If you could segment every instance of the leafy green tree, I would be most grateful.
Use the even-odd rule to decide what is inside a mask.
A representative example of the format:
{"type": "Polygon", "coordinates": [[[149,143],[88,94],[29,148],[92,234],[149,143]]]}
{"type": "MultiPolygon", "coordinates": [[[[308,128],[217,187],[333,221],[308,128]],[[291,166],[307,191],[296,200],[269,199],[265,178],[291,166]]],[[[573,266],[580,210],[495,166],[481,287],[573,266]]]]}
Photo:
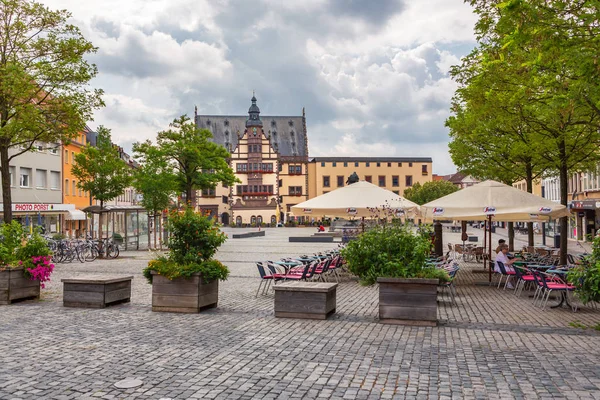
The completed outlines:
{"type": "MultiPolygon", "coordinates": [[[[513,0],[501,2],[494,0],[468,0],[479,16],[475,29],[478,47],[471,58],[471,76],[478,76],[481,70],[496,72],[483,78],[492,86],[501,78],[497,71],[502,71],[508,79],[501,85],[505,90],[501,97],[483,98],[490,106],[494,106],[494,99],[502,98],[503,109],[497,112],[489,111],[492,118],[499,113],[519,118],[510,118],[511,126],[517,126],[527,133],[531,141],[531,153],[544,159],[548,173],[558,173],[560,183],[561,203],[567,205],[567,184],[569,174],[584,170],[594,169],[600,160],[600,133],[598,129],[600,122],[600,87],[597,83],[600,77],[598,58],[600,51],[600,26],[598,22],[598,5],[588,0],[513,0]]],[[[567,217],[561,219],[561,263],[566,263],[567,229],[567,217]]],[[[500,118],[492,125],[497,128],[506,125],[507,118],[500,118]]],[[[473,81],[468,74],[461,85],[469,87],[473,81]]],[[[469,121],[473,124],[478,119],[473,116],[469,121]]]]}
{"type": "Polygon", "coordinates": [[[173,165],[178,191],[186,194],[186,202],[192,204],[194,190],[214,189],[218,183],[232,185],[239,181],[235,176],[234,171],[230,168],[227,160],[230,155],[224,147],[211,141],[212,133],[208,130],[199,128],[187,116],[183,115],[172,122],[169,130],[159,132],[157,138],[157,145],[163,155],[173,165]]]}
{"type": "Polygon", "coordinates": [[[87,145],[82,149],[81,153],[75,155],[75,162],[72,167],[72,173],[78,180],[77,186],[81,189],[90,193],[91,197],[99,201],[100,205],[98,237],[102,239],[102,211],[105,203],[115,198],[124,193],[125,189],[131,184],[131,167],[120,158],[118,150],[111,141],[110,130],[102,126],[98,127],[98,134],[96,146],[87,145]]]}
{"type": "MultiPolygon", "coordinates": [[[[135,143],[133,149],[135,157],[140,163],[140,167],[135,170],[133,174],[133,185],[142,196],[141,204],[153,215],[154,221],[153,227],[154,237],[154,244],[156,247],[157,239],[157,217],[161,215],[162,210],[166,210],[177,191],[177,186],[176,177],[172,166],[159,148],[155,146],[149,141],[141,143],[135,143]]],[[[162,228],[161,231],[160,229],[162,239],[162,228]]]]}
{"type": "Polygon", "coordinates": [[[404,193],[404,197],[409,200],[421,205],[455,192],[459,189],[455,185],[447,181],[439,180],[441,181],[435,181],[427,182],[422,185],[418,182],[416,183],[410,188],[405,189],[404,193]]]}
{"type": "Polygon", "coordinates": [[[67,22],[71,15],[66,11],[52,11],[39,3],[26,0],[1,0],[0,5],[0,168],[2,185],[3,217],[6,222],[12,219],[12,204],[9,165],[14,158],[33,149],[36,142],[57,146],[59,142],[67,141],[83,130],[87,121],[92,119],[92,111],[102,105],[101,90],[89,90],[88,83],[97,73],[96,66],[87,62],[85,57],[97,49],[83,37],[79,29],[67,22]]]}

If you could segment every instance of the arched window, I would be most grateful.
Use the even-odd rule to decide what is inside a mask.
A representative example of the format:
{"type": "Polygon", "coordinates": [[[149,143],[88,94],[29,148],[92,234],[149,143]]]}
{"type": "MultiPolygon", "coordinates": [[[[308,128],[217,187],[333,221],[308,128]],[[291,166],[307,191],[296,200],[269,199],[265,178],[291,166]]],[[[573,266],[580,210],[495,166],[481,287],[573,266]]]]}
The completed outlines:
{"type": "Polygon", "coordinates": [[[271,224],[276,224],[277,220],[275,215],[272,215],[271,218],[271,224]]]}
{"type": "Polygon", "coordinates": [[[236,224],[237,226],[241,226],[242,224],[242,218],[241,216],[237,216],[236,219],[236,224]]]}
{"type": "Polygon", "coordinates": [[[256,224],[256,216],[251,216],[251,224],[256,224]]]}
{"type": "Polygon", "coordinates": [[[257,218],[257,224],[260,224],[258,225],[262,224],[263,220],[262,216],[259,215],[257,218]]]}

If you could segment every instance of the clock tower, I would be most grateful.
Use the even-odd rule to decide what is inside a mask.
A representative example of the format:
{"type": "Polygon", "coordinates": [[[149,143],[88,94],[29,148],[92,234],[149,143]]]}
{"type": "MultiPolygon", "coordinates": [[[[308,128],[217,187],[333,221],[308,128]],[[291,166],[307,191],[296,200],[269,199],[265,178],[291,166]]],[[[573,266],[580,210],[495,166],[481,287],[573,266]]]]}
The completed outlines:
{"type": "MultiPolygon", "coordinates": [[[[260,110],[256,103],[257,100],[253,92],[253,96],[251,100],[252,103],[250,107],[248,112],[249,116],[246,122],[246,128],[253,127],[258,127],[262,128],[263,124],[260,118],[260,110]]],[[[252,131],[257,132],[257,128],[252,131]]],[[[262,131],[262,129],[259,130],[262,131]]]]}

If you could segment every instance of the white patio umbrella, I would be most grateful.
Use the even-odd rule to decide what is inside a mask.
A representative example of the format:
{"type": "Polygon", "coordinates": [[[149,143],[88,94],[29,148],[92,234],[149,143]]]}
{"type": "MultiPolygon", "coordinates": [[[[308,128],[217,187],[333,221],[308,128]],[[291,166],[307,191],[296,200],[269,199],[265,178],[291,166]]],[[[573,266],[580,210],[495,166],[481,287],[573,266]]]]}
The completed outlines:
{"type": "Polygon", "coordinates": [[[426,219],[451,220],[468,220],[519,221],[547,221],[569,215],[569,210],[564,206],[541,197],[492,180],[487,180],[425,204],[421,209],[423,215],[426,219]]]}
{"type": "Polygon", "coordinates": [[[345,217],[375,217],[372,209],[385,207],[398,216],[409,214],[417,215],[419,211],[419,205],[408,200],[386,189],[377,186],[365,181],[359,181],[359,182],[337,189],[325,194],[316,197],[291,207],[292,213],[296,216],[303,215],[345,217]]]}
{"type": "MultiPolygon", "coordinates": [[[[425,204],[421,208],[422,214],[426,220],[488,220],[491,227],[491,221],[547,221],[569,215],[569,210],[564,206],[541,197],[492,180],[488,180],[425,204]]],[[[488,259],[490,263],[489,278],[491,282],[491,229],[489,235],[488,259]]]]}

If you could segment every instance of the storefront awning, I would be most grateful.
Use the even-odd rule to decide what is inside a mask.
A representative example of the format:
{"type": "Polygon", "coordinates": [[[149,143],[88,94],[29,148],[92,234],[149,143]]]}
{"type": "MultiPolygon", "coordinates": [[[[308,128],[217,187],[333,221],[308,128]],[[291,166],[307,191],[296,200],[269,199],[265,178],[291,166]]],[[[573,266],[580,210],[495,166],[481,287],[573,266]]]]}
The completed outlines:
{"type": "Polygon", "coordinates": [[[86,215],[83,211],[77,210],[70,210],[68,213],[68,215],[66,217],[67,220],[85,220],[87,219],[86,215]]]}

